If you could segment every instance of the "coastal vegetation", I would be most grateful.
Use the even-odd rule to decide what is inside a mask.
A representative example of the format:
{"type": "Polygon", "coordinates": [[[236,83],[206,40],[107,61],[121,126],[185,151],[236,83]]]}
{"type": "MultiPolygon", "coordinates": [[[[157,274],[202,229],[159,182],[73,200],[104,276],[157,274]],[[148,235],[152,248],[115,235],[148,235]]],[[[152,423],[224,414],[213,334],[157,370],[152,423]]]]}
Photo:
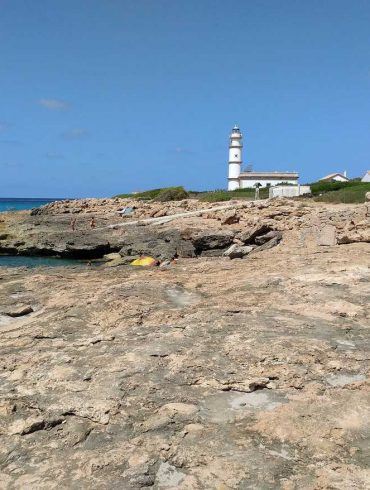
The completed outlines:
{"type": "Polygon", "coordinates": [[[189,197],[189,193],[185,190],[183,186],[173,186],[175,187],[158,188],[140,192],[131,193],[119,194],[113,197],[124,198],[132,198],[140,200],[153,200],[162,202],[169,201],[176,201],[180,200],[185,199],[189,197]]]}
{"type": "Polygon", "coordinates": [[[360,203],[365,201],[365,194],[370,191],[370,183],[362,182],[356,178],[347,182],[321,182],[321,181],[310,184],[312,194],[315,201],[334,203],[360,203]]]}
{"type": "MultiPolygon", "coordinates": [[[[127,198],[132,198],[140,200],[152,200],[161,202],[172,201],[176,201],[188,198],[195,198],[205,202],[219,202],[240,199],[251,200],[255,199],[255,188],[249,188],[239,189],[232,191],[228,191],[223,189],[219,189],[210,191],[188,191],[182,186],[170,187],[153,189],[141,192],[128,194],[120,194],[114,197],[127,198]]],[[[353,179],[348,182],[324,182],[320,181],[309,184],[312,192],[312,197],[315,201],[335,203],[360,203],[365,201],[365,194],[370,191],[370,183],[364,183],[357,179],[353,179]]],[[[261,187],[259,190],[259,199],[267,199],[269,195],[269,187],[261,187]]]]}
{"type": "MultiPolygon", "coordinates": [[[[243,189],[239,189],[232,191],[223,190],[221,189],[212,191],[200,192],[196,192],[190,193],[201,201],[208,202],[213,202],[228,201],[234,199],[242,199],[251,200],[255,199],[255,195],[256,191],[254,188],[247,188],[243,189]]],[[[259,197],[262,199],[268,198],[269,191],[267,187],[259,189],[259,197]]]]}

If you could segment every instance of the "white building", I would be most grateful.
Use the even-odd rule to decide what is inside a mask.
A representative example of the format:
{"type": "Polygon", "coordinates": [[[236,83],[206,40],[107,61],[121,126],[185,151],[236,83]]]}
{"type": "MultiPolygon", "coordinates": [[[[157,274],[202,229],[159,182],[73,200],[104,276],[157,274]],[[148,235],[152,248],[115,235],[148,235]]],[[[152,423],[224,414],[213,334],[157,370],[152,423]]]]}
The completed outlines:
{"type": "Polygon", "coordinates": [[[370,170],[368,170],[363,177],[362,176],[361,182],[370,182],[370,170]]]}
{"type": "Polygon", "coordinates": [[[298,183],[299,174],[295,172],[264,172],[242,171],[242,134],[236,125],[232,130],[230,137],[229,152],[229,159],[228,186],[228,190],[234,190],[242,188],[252,188],[259,184],[262,187],[267,187],[276,185],[280,183],[287,183],[297,185],[298,183]]]}
{"type": "Polygon", "coordinates": [[[337,181],[340,182],[347,182],[350,180],[347,178],[347,174],[345,170],[343,173],[333,173],[326,176],[318,180],[322,181],[331,182],[337,181]]]}

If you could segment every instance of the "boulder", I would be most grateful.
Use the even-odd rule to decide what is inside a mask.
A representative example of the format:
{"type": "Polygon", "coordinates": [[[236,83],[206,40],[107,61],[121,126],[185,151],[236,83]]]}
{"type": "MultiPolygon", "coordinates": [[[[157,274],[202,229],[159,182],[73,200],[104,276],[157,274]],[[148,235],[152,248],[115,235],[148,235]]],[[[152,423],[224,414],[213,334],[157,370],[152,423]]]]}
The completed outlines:
{"type": "Polygon", "coordinates": [[[282,238],[282,235],[280,234],[276,236],[263,244],[253,249],[253,253],[256,252],[260,252],[274,247],[277,245],[278,245],[282,238]]]}
{"type": "Polygon", "coordinates": [[[255,243],[258,245],[262,245],[267,242],[276,237],[278,237],[280,241],[282,238],[282,233],[279,231],[273,230],[263,235],[257,236],[255,239],[255,243]]]}
{"type": "Polygon", "coordinates": [[[260,236],[272,231],[271,227],[265,224],[259,224],[251,228],[241,232],[237,235],[237,238],[241,240],[244,244],[249,244],[254,243],[255,237],[260,236]]]}
{"type": "Polygon", "coordinates": [[[34,311],[32,307],[30,305],[26,305],[18,304],[19,305],[14,305],[10,306],[1,312],[2,313],[8,316],[13,317],[19,317],[27,315],[33,312],[34,311]]]}
{"type": "Polygon", "coordinates": [[[237,223],[239,222],[240,218],[237,213],[235,209],[227,212],[222,216],[221,220],[221,224],[223,225],[227,225],[237,223]]]}
{"type": "Polygon", "coordinates": [[[255,247],[253,246],[240,246],[236,244],[232,244],[225,252],[224,250],[223,256],[228,257],[231,259],[240,258],[242,258],[249,254],[255,247]]]}
{"type": "Polygon", "coordinates": [[[129,256],[121,257],[118,253],[119,257],[109,261],[104,265],[107,267],[115,267],[129,264],[134,260],[140,257],[138,256],[129,256]]]}
{"type": "Polygon", "coordinates": [[[224,249],[232,244],[234,236],[234,233],[230,230],[208,230],[199,233],[193,237],[192,241],[197,253],[198,254],[206,250],[220,249],[224,249]]]}
{"type": "Polygon", "coordinates": [[[352,232],[348,232],[342,235],[337,238],[337,242],[339,245],[344,244],[357,243],[361,242],[365,243],[369,243],[370,241],[370,231],[369,229],[367,230],[356,230],[352,232]]]}

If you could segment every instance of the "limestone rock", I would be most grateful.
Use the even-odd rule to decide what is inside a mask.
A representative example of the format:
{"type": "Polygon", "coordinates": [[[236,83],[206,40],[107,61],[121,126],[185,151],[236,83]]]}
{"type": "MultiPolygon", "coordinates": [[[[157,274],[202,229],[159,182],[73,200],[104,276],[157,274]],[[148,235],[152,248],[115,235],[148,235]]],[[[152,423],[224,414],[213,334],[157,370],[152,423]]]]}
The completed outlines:
{"type": "Polygon", "coordinates": [[[233,240],[234,236],[234,232],[227,230],[213,231],[215,230],[210,230],[201,232],[196,235],[193,240],[193,244],[196,250],[200,252],[207,250],[217,249],[221,249],[225,248],[231,244],[233,240]]]}
{"type": "Polygon", "coordinates": [[[116,258],[107,262],[105,265],[105,267],[116,267],[129,264],[134,260],[138,259],[139,257],[139,255],[129,256],[120,256],[118,253],[119,257],[120,258],[116,258]]]}
{"type": "Polygon", "coordinates": [[[338,244],[342,244],[357,243],[362,242],[369,243],[370,241],[370,224],[366,229],[360,230],[355,230],[351,232],[345,232],[338,237],[337,242],[338,244]]]}
{"type": "Polygon", "coordinates": [[[21,305],[13,305],[3,310],[1,313],[11,317],[19,317],[27,315],[33,312],[34,311],[31,305],[25,305],[19,304],[21,305]]]}
{"type": "Polygon", "coordinates": [[[164,232],[151,231],[145,230],[142,231],[138,229],[126,234],[124,238],[124,244],[119,252],[121,256],[139,256],[143,255],[152,257],[159,261],[170,260],[178,256],[183,257],[193,257],[195,254],[194,248],[191,242],[183,239],[180,233],[176,230],[164,232]]]}
{"type": "Polygon", "coordinates": [[[119,259],[121,258],[120,254],[116,252],[117,253],[110,253],[103,256],[103,259],[109,261],[116,260],[114,259],[119,259]]]}
{"type": "Polygon", "coordinates": [[[175,403],[169,403],[165,405],[164,405],[160,408],[159,413],[165,413],[171,415],[189,416],[193,415],[198,411],[198,407],[196,405],[183,403],[173,402],[175,403]]]}
{"type": "Polygon", "coordinates": [[[30,434],[37,431],[42,430],[46,430],[56,426],[62,423],[64,419],[61,417],[54,417],[46,418],[40,416],[36,417],[30,417],[26,419],[19,419],[14,422],[9,428],[9,433],[13,435],[18,434],[23,435],[30,434]]]}
{"type": "Polygon", "coordinates": [[[239,239],[245,244],[247,244],[254,243],[254,239],[258,236],[264,235],[265,234],[271,231],[271,227],[269,225],[263,224],[259,224],[249,229],[243,231],[238,234],[237,237],[239,239]]]}
{"type": "Polygon", "coordinates": [[[331,225],[326,225],[319,230],[318,231],[318,238],[317,236],[318,245],[323,246],[333,246],[337,244],[337,237],[336,230],[335,226],[331,225]]]}
{"type": "Polygon", "coordinates": [[[253,246],[240,246],[236,244],[232,244],[223,254],[225,257],[229,257],[230,259],[241,258],[242,258],[249,254],[255,247],[253,246]]]}
{"type": "Polygon", "coordinates": [[[224,225],[234,224],[239,222],[240,220],[240,218],[238,214],[237,213],[236,209],[234,209],[227,212],[222,216],[221,220],[221,224],[224,225]]]}
{"type": "Polygon", "coordinates": [[[274,238],[276,238],[279,240],[283,239],[282,238],[282,232],[273,230],[263,235],[257,236],[255,238],[255,243],[258,245],[262,245],[270,240],[274,238]]]}
{"type": "MultiPolygon", "coordinates": [[[[68,225],[74,209],[80,225],[76,241],[97,244],[109,243],[109,253],[141,243],[155,243],[159,252],[169,245],[178,255],[180,247],[189,246],[197,258],[179,259],[166,270],[100,267],[19,268],[1,267],[0,286],[0,312],[13,305],[32,305],[37,312],[17,320],[0,314],[1,346],[0,460],[2,488],[181,488],[185,489],[258,488],[369,488],[367,465],[369,406],[369,325],[366,298],[369,281],[368,244],[361,241],[337,247],[316,247],[316,228],[335,225],[339,239],[366,239],[366,205],[330,205],[307,201],[308,213],[298,216],[295,202],[277,207],[269,201],[239,209],[240,222],[232,225],[233,233],[216,218],[190,217],[162,225],[98,230],[88,230],[90,213],[95,214],[99,227],[117,222],[115,211],[130,202],[98,199],[63,202],[34,217],[28,212],[1,214],[1,231],[12,236],[0,241],[0,247],[15,247],[14,242],[22,243],[20,250],[66,250],[66,243],[74,239],[68,225]],[[244,260],[202,258],[203,253],[221,254],[237,240],[232,235],[253,229],[262,223],[271,229],[256,233],[249,246],[257,245],[244,260]],[[278,247],[259,253],[277,243],[280,234],[264,236],[274,229],[284,235],[278,247]],[[202,237],[201,245],[210,248],[195,250],[194,241],[202,237]]],[[[145,219],[154,208],[151,203],[137,202],[137,212],[145,219]]],[[[184,210],[213,206],[189,200],[184,210]]],[[[179,211],[180,204],[166,203],[168,215],[179,211]]]]}
{"type": "Polygon", "coordinates": [[[270,249],[278,245],[280,242],[282,238],[282,234],[280,233],[278,233],[271,239],[267,241],[261,245],[254,248],[253,253],[258,252],[259,252],[270,249]]]}

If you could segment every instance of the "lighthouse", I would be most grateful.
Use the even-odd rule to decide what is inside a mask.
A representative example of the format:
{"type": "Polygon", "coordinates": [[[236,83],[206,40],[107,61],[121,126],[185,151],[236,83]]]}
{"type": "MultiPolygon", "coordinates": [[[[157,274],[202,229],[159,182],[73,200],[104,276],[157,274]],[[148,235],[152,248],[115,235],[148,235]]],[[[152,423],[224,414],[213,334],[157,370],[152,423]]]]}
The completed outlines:
{"type": "Polygon", "coordinates": [[[228,190],[232,190],[239,189],[240,185],[240,177],[242,161],[242,135],[238,126],[235,125],[230,135],[229,152],[228,175],[228,190]]]}

